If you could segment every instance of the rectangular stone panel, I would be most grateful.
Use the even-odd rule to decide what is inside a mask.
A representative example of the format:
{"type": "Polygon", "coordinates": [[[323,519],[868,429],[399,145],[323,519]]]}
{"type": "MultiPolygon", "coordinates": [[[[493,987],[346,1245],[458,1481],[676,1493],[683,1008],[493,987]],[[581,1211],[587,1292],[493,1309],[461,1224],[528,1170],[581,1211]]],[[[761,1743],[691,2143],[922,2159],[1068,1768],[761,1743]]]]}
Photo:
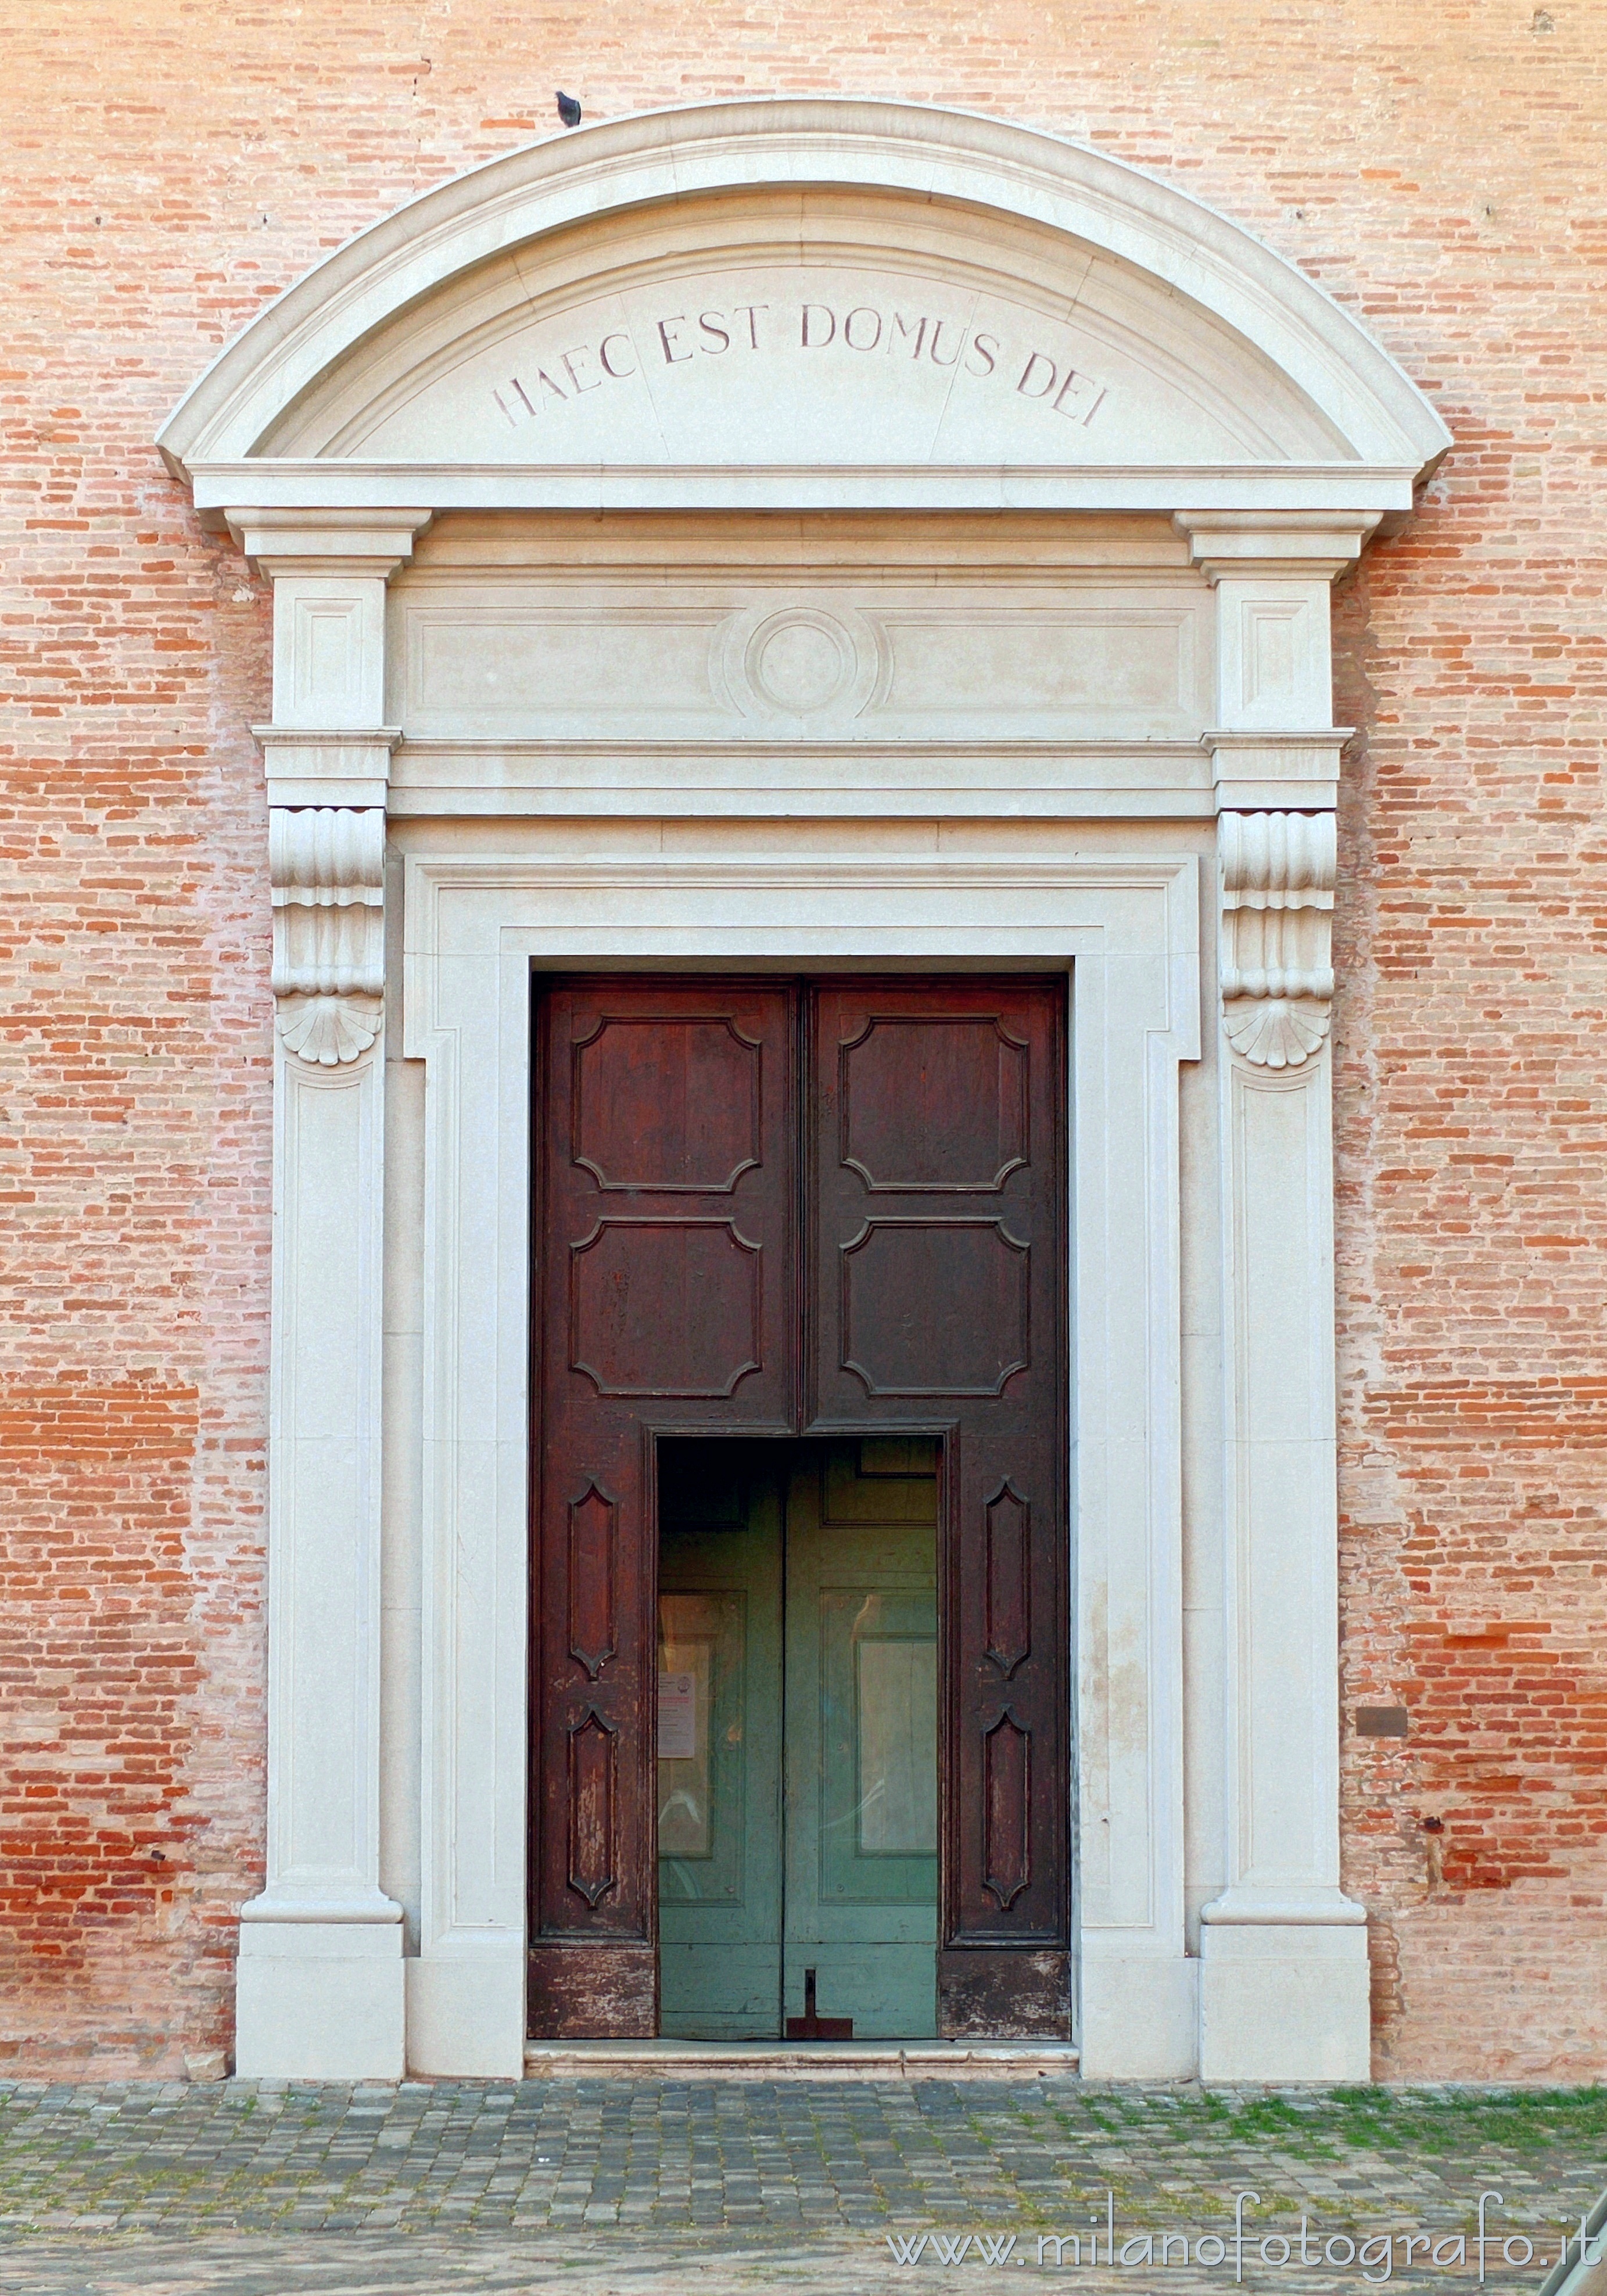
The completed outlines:
{"type": "Polygon", "coordinates": [[[437,741],[643,742],[1192,741],[1209,722],[1212,660],[1207,589],[1198,574],[1156,572],[1135,605],[1131,586],[1092,577],[1054,588],[1019,577],[932,584],[820,578],[817,570],[744,584],[575,578],[560,590],[533,570],[526,578],[414,580],[392,601],[401,676],[391,702],[408,737],[437,741]]]}

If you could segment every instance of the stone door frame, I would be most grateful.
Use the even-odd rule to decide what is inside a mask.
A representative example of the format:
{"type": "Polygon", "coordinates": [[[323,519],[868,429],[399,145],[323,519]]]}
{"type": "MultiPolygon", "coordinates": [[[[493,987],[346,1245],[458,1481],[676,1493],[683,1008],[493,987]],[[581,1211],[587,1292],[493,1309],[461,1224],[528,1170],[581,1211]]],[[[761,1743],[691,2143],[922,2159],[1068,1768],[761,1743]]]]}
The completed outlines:
{"type": "MultiPolygon", "coordinates": [[[[426,1369],[426,1670],[434,1687],[425,1775],[430,1802],[420,1960],[410,1967],[410,2046],[436,2021],[462,2045],[470,2015],[494,2021],[502,2066],[523,2033],[523,1862],[520,1846],[498,1879],[487,1861],[491,1842],[523,1845],[525,1738],[518,1696],[499,1702],[493,1757],[482,1660],[466,1622],[498,1614],[497,1677],[523,1684],[523,1620],[499,1600],[528,1570],[524,1366],[530,972],[617,963],[641,971],[696,956],[731,971],[930,970],[989,958],[1074,972],[1074,1286],[1100,1306],[1078,1324],[1073,1368],[1079,1487],[1100,1494],[1086,1509],[1078,1551],[1097,1587],[1098,1643],[1134,1641],[1158,1652],[1141,1735],[1094,1718],[1095,1742],[1111,1744],[1119,1779],[1084,1777],[1104,1870],[1083,1868],[1083,1949],[1109,1966],[1084,1982],[1084,2031],[1104,1987],[1129,2038],[1154,2027],[1158,2055],[1187,2045],[1193,2005],[1183,1950],[1182,1831],[1177,1062],[1199,1055],[1198,875],[1194,855],[1048,865],[1026,854],[945,861],[918,854],[875,862],[828,850],[804,864],[696,857],[659,868],[408,857],[407,1055],[426,1062],[428,1105],[424,1352],[426,1369]],[[1111,1252],[1110,1233],[1160,1242],[1146,1266],[1111,1252]],[[490,1508],[496,1540],[465,1539],[465,1518],[490,1508]],[[1117,1390],[1143,1391],[1140,1435],[1117,1390]],[[469,1160],[453,1150],[467,1136],[498,1145],[469,1160]]],[[[1103,1646],[1084,1657],[1084,1678],[1112,1674],[1103,1646]]]]}
{"type": "Polygon", "coordinates": [[[1073,1389],[1080,2042],[1087,2071],[1114,2078],[1364,2079],[1369,2045],[1364,1916],[1339,1890],[1330,1043],[1335,793],[1345,730],[1331,725],[1328,590],[1449,443],[1427,403],[1350,319],[1246,234],[1136,172],[1026,131],[908,106],[795,102],[714,106],[604,127],[498,162],[403,209],[321,266],[226,353],[167,426],[162,447],[209,523],[224,524],[275,586],[274,714],[267,726],[276,1031],[269,1558],[268,1849],[266,1886],[241,1917],[239,2070],[327,2078],[518,2074],[523,2045],[529,1008],[532,968],[1066,966],[1072,975],[1073,1389]],[[539,818],[484,799],[474,835],[395,786],[386,586],[437,513],[574,508],[957,513],[1004,507],[1166,515],[1210,597],[1216,695],[1192,782],[1143,787],[1143,743],[1127,750],[1134,795],[1101,803],[1107,831],[1083,853],[1017,807],[973,832],[919,827],[908,786],[887,796],[896,824],[867,844],[863,813],[813,807],[807,850],[767,857],[755,802],[746,840],[690,822],[663,852],[544,850],[539,818]],[[1323,463],[1235,464],[494,464],[276,453],[275,432],[332,377],[364,378],[432,295],[527,237],[711,187],[820,183],[942,198],[1071,234],[1162,283],[1166,310],[1237,332],[1349,443],[1323,463]],[[1185,1717],[1185,1493],[1220,1523],[1220,1712],[1185,1717]],[[418,1669],[417,1934],[383,1882],[385,1799],[408,1768],[387,1737],[394,1684],[418,1669]],[[1183,1872],[1185,1732],[1221,1836],[1221,1880],[1190,1944],[1183,1872]],[[1184,1195],[1180,1162],[1179,1065],[1204,1058],[1218,1086],[1215,1162],[1184,1195]],[[395,1521],[415,1509],[424,1527],[416,1638],[387,1589],[395,1521]],[[1184,1240],[1216,1264],[1220,1330],[1184,1332],[1184,1240]],[[404,1277],[398,1226],[422,1208],[423,1279],[404,1277]]]}

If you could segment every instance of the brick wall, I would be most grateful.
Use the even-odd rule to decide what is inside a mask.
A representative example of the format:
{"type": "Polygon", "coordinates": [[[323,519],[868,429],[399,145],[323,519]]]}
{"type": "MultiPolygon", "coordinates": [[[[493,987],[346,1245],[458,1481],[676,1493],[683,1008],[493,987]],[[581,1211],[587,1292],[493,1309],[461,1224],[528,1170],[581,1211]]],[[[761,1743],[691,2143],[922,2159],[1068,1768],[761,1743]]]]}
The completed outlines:
{"type": "Polygon", "coordinates": [[[267,715],[268,603],[232,552],[205,537],[149,445],[161,414],[251,314],[335,243],[420,189],[553,127],[551,89],[577,90],[592,118],[705,97],[779,91],[902,95],[1043,125],[1135,161],[1255,229],[1361,316],[1441,406],[1459,447],[1409,534],[1376,548],[1339,598],[1339,718],[1361,727],[1345,785],[1338,1055],[1346,1704],[1405,1702],[1408,1740],[1346,1739],[1347,1882],[1373,1909],[1381,2072],[1578,2077],[1607,2059],[1607,1699],[1603,1693],[1603,1047],[1607,875],[1600,791],[1604,670],[1603,462],[1607,204],[1599,199],[1607,26],[1598,0],[1401,6],[1398,0],[1139,0],[1107,12],[1010,0],[512,8],[495,0],[309,0],[304,7],[30,0],[2,37],[8,289],[0,365],[4,539],[0,629],[0,1174],[5,1622],[0,1645],[0,2062],[138,2070],[205,2068],[227,2044],[229,1911],[260,1878],[262,1726],[260,1595],[270,1025],[261,771],[246,727],[267,715]]]}

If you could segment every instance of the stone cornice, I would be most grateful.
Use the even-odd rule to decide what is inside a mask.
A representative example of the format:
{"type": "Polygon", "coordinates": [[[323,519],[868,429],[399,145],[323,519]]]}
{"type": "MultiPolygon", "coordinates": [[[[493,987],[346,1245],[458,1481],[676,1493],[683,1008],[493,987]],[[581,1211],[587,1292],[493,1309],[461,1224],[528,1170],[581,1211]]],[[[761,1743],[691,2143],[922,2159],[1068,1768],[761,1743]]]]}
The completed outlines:
{"type": "MultiPolygon", "coordinates": [[[[1220,522],[1223,513],[1243,512],[1265,525],[1271,512],[1290,512],[1309,527],[1314,513],[1336,512],[1356,531],[1397,528],[1412,507],[1415,472],[1412,465],[1341,463],[1265,464],[984,463],[590,464],[380,462],[264,458],[196,463],[191,472],[196,508],[208,527],[261,535],[269,552],[291,550],[283,528],[270,533],[265,522],[270,511],[309,529],[330,525],[336,512],[383,529],[385,521],[426,520],[416,505],[427,501],[434,511],[913,511],[1150,512],[1220,522]]],[[[1356,554],[1328,538],[1336,563],[1349,563],[1356,554]]]]}
{"type": "Polygon", "coordinates": [[[264,724],[251,728],[264,752],[270,808],[383,808],[387,803],[392,752],[401,737],[401,728],[311,728],[264,724]]]}
{"type": "Polygon", "coordinates": [[[380,504],[311,504],[232,505],[223,510],[222,521],[249,561],[271,578],[334,575],[387,578],[411,556],[415,537],[430,523],[433,511],[385,502],[380,504]]]}
{"type": "Polygon", "coordinates": [[[1188,540],[1194,562],[1213,584],[1227,579],[1316,579],[1332,581],[1356,563],[1366,541],[1380,519],[1334,503],[1325,509],[1273,505],[1259,509],[1180,511],[1172,517],[1174,529],[1188,540]]]}

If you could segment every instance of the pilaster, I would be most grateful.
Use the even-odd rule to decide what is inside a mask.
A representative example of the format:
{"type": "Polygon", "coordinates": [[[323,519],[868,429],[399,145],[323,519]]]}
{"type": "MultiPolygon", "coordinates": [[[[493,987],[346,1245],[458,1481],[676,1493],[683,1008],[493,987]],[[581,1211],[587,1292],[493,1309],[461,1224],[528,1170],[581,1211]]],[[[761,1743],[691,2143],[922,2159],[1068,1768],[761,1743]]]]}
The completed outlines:
{"type": "Polygon", "coordinates": [[[1356,561],[1376,519],[1339,512],[1179,513],[1173,521],[1216,594],[1216,726],[1207,733],[1218,814],[1220,1084],[1224,1275],[1225,1889],[1201,1910],[1199,2071],[1205,2079],[1365,2079],[1371,2060],[1364,1912],[1339,1889],[1338,1564],[1333,1349],[1334,1306],[1330,1022],[1338,773],[1347,730],[1332,726],[1330,589],[1356,561]]]}
{"type": "Polygon", "coordinates": [[[268,1864],[264,1891],[243,1909],[237,1995],[236,2068],[243,2075],[337,2079],[400,2079],[405,2060],[401,1908],[379,1888],[381,1427],[383,1330],[384,791],[392,734],[383,720],[384,587],[424,518],[409,514],[387,527],[285,512],[240,512],[229,522],[275,590],[275,718],[260,734],[268,759],[276,1013],[274,1239],[269,1434],[268,1864]]]}
{"type": "Polygon", "coordinates": [[[1364,1910],[1339,1891],[1337,1547],[1333,1368],[1333,1269],[1330,1023],[1335,826],[1331,813],[1223,814],[1219,832],[1222,1155],[1224,1163],[1227,1578],[1225,1588],[1226,1889],[1201,1912],[1200,2071],[1205,2079],[1358,2079],[1369,2074],[1368,1972],[1364,1910]]]}
{"type": "Polygon", "coordinates": [[[1266,808],[1327,808],[1336,802],[1339,758],[1352,729],[1332,726],[1330,594],[1332,582],[1354,565],[1378,520],[1365,513],[1180,512],[1172,521],[1216,594],[1216,723],[1201,738],[1211,758],[1218,811],[1266,808]]]}

